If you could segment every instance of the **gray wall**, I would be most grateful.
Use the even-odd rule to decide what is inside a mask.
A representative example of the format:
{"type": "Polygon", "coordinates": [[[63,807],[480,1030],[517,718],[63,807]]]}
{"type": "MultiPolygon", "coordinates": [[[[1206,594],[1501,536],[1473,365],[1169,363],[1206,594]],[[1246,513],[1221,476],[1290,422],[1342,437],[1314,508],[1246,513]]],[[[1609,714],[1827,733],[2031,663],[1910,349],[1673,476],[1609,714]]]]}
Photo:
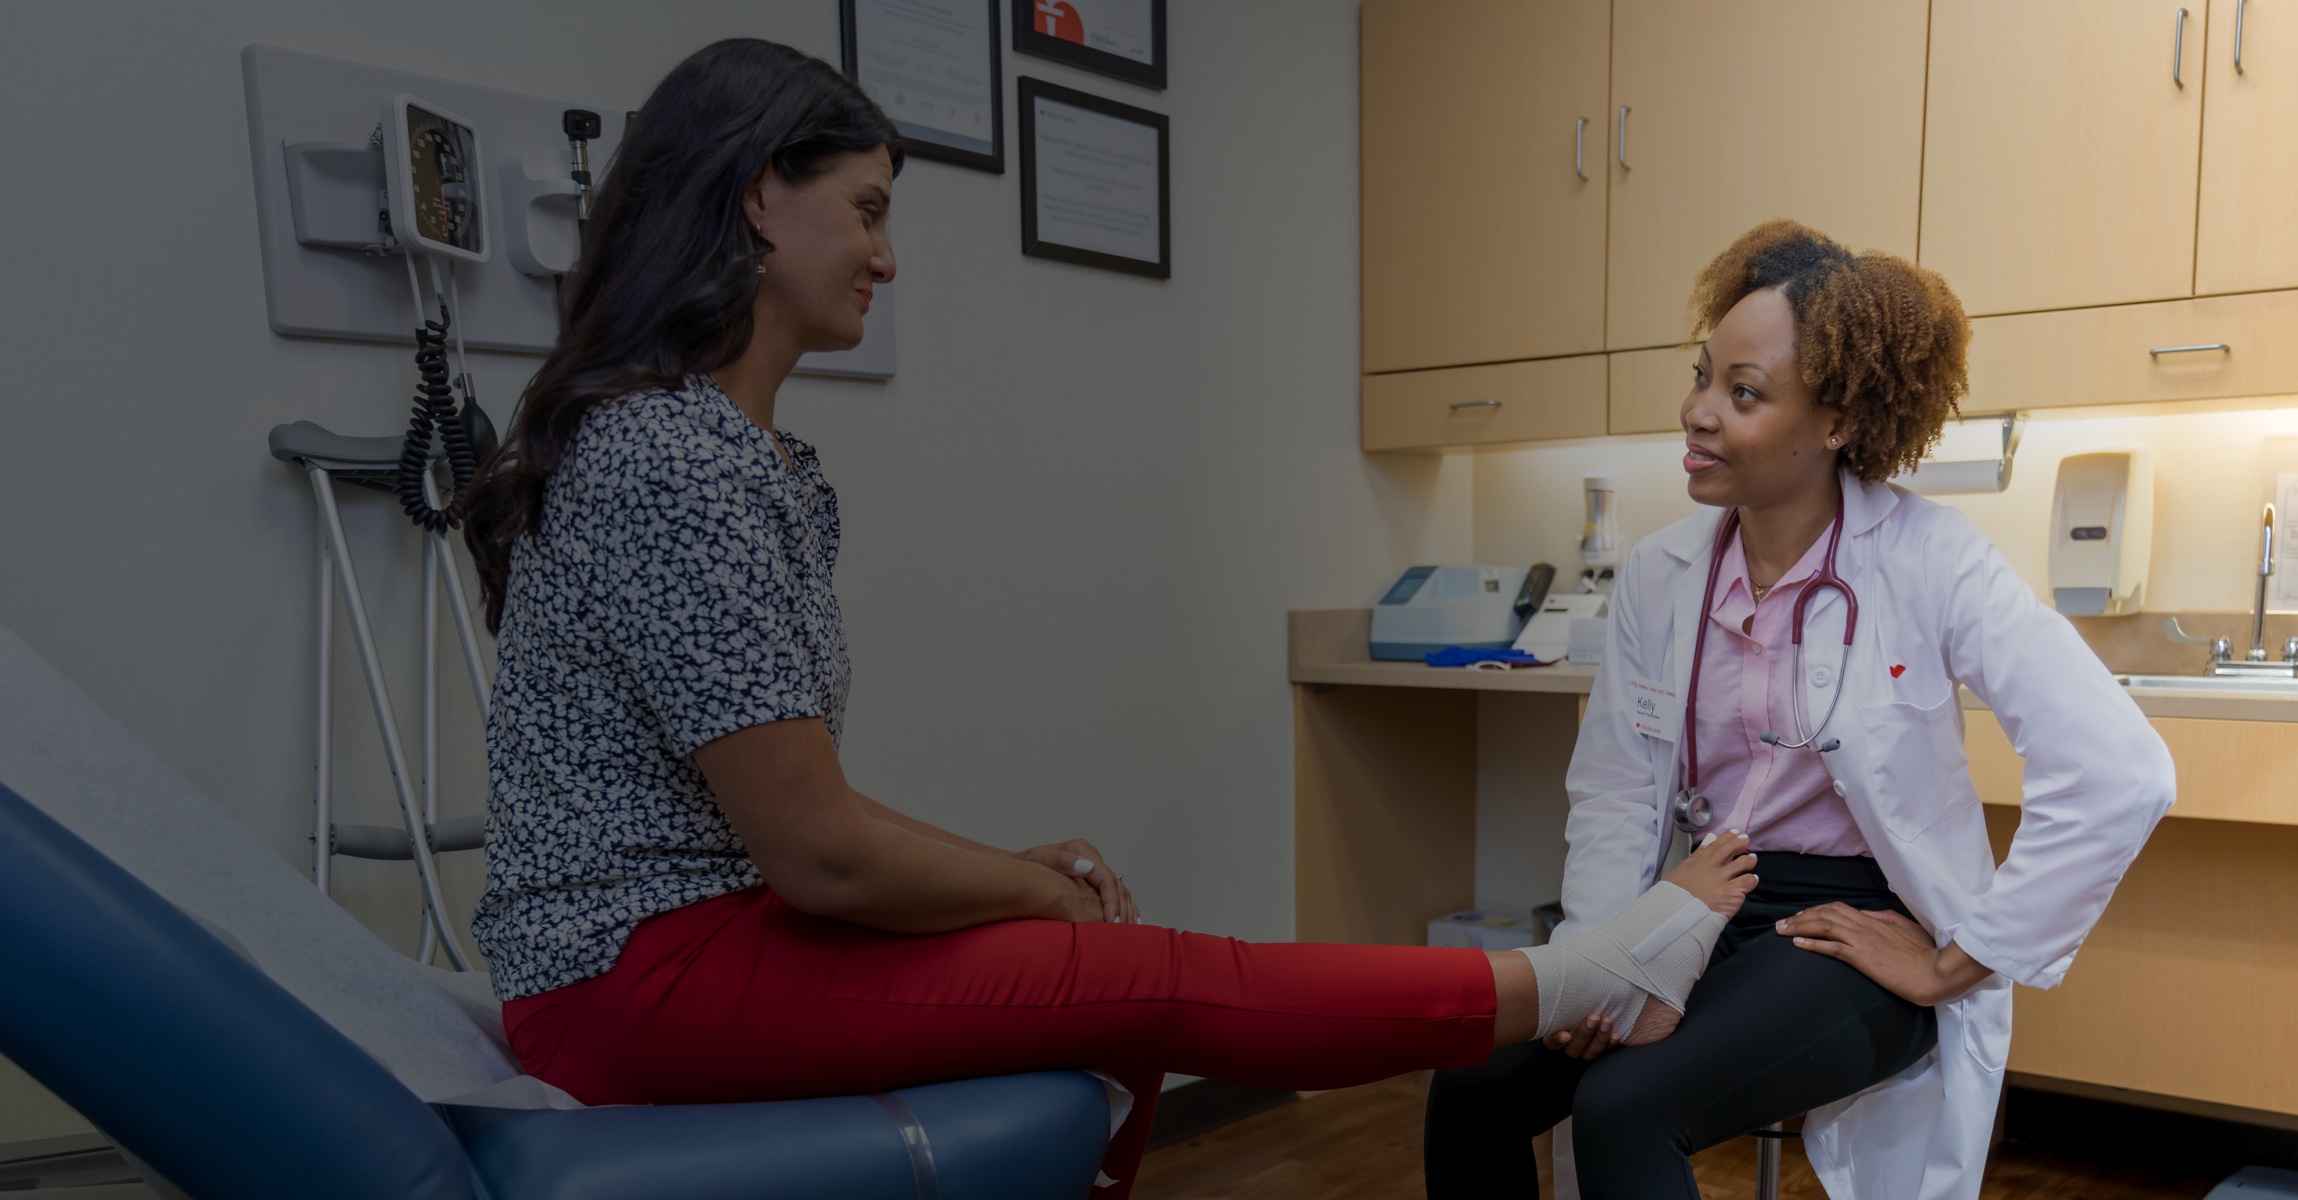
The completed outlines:
{"type": "MultiPolygon", "coordinates": [[[[796,380],[785,393],[784,424],[819,443],[846,505],[847,551],[839,572],[857,671],[845,759],[857,784],[891,805],[1001,844],[1095,837],[1161,922],[1256,938],[1288,938],[1292,925],[1289,693],[1283,680],[1285,608],[1363,604],[1407,561],[1464,561],[1470,541],[1466,462],[1369,460],[1356,451],[1356,20],[1353,0],[1174,1],[1170,90],[1159,94],[1008,52],[1007,74],[1029,73],[1172,115],[1175,279],[1159,283],[1019,256],[1018,180],[918,162],[897,185],[901,374],[890,384],[796,380]]],[[[414,376],[403,349],[278,338],[266,328],[237,51],[252,41],[628,108],[681,56],[721,35],[765,35],[835,58],[835,1],[599,3],[411,0],[384,9],[329,0],[32,0],[0,14],[0,83],[12,184],[0,194],[0,342],[9,368],[0,399],[0,617],[288,860],[308,862],[312,505],[300,478],[261,449],[271,424],[309,418],[347,433],[391,432],[414,376]]],[[[384,496],[359,496],[346,512],[407,719],[412,719],[413,541],[384,496]]],[[[390,795],[349,657],[337,692],[344,819],[391,821],[390,795]]],[[[415,897],[402,865],[342,863],[338,897],[396,944],[413,946],[415,897]]],[[[447,815],[478,811],[484,782],[470,705],[450,690],[447,815]]],[[[473,365],[499,422],[535,360],[488,354],[473,365]]],[[[59,1130],[0,1086],[0,1142],[59,1130]]],[[[449,898],[467,913],[480,881],[476,862],[452,867],[449,898]]]]}

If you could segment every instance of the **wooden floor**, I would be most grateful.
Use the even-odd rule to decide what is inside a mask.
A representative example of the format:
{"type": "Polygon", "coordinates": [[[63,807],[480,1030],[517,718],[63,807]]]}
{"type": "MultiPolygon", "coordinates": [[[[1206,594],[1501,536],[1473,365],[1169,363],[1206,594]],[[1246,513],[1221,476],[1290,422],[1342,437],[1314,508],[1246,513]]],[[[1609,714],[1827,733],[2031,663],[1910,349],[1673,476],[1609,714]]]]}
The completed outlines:
{"type": "MultiPolygon", "coordinates": [[[[1417,1200],[1421,1198],[1420,1123],[1427,1078],[1424,1073],[1352,1089],[1316,1094],[1148,1155],[1134,1200],[1417,1200]]],[[[2126,1164],[2104,1165],[2076,1161],[2011,1142],[1998,1147],[1988,1169],[1981,1200],[2162,1200],[2203,1197],[2225,1172],[2183,1177],[2126,1164]]],[[[1753,1200],[1755,1142],[1739,1139],[1696,1156],[1693,1165],[1705,1200],[1753,1200]]],[[[1788,1142],[1782,1176],[1782,1200],[1826,1200],[1797,1143],[1788,1142]]],[[[1548,1180],[1541,1179],[1541,1195],[1549,1195],[1548,1180]]]]}

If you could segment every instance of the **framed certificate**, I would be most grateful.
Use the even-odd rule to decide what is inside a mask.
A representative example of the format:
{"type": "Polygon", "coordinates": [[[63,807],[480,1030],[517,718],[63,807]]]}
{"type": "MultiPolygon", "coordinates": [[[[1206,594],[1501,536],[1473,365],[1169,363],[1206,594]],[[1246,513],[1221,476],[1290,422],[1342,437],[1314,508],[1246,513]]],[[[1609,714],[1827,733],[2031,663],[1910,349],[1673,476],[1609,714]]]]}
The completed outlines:
{"type": "Polygon", "coordinates": [[[1024,76],[1018,80],[1023,243],[1024,254],[1160,279],[1170,279],[1169,124],[1167,116],[1024,76]]]}
{"type": "Polygon", "coordinates": [[[1055,60],[1162,91],[1167,85],[1166,0],[1011,0],[1014,47],[1017,51],[1055,60]]]}
{"type": "Polygon", "coordinates": [[[840,0],[843,69],[894,121],[907,154],[1002,174],[1004,170],[1001,68],[998,29],[999,0],[840,0]]]}

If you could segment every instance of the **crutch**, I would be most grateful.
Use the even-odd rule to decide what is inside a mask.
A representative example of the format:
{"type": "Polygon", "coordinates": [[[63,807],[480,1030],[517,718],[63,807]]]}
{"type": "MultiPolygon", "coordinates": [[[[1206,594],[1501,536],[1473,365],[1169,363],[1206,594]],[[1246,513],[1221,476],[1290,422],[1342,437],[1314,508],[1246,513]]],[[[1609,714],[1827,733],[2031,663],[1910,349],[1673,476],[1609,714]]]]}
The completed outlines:
{"type": "MultiPolygon", "coordinates": [[[[397,437],[357,438],[336,435],[308,421],[273,428],[269,444],[274,457],[305,469],[319,513],[317,596],[317,727],[313,879],[324,892],[331,886],[331,856],[413,860],[421,887],[424,915],[419,961],[442,947],[457,970],[472,969],[448,924],[434,854],[483,845],[484,817],[437,823],[436,764],[436,597],[440,562],[466,664],[482,714],[487,710],[488,692],[461,585],[442,533],[424,534],[424,723],[422,799],[418,801],[333,490],[335,480],[391,491],[403,443],[397,437]],[[335,824],[332,811],[332,633],[335,592],[339,586],[402,818],[402,828],[335,824]]],[[[426,492],[435,486],[425,472],[426,492]]]]}

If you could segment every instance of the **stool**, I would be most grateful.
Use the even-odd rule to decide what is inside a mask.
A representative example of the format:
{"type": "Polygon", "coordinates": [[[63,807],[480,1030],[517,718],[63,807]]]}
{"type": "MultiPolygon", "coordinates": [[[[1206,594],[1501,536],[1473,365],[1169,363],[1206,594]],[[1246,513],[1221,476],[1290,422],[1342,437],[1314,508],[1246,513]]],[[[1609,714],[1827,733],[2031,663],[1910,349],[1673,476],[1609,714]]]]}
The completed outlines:
{"type": "Polygon", "coordinates": [[[1778,1200],[1780,1183],[1780,1141],[1787,1139],[1800,1139],[1800,1133],[1784,1131],[1783,1122],[1774,1122],[1751,1134],[1757,1139],[1756,1192],[1757,1200],[1778,1200]]]}

